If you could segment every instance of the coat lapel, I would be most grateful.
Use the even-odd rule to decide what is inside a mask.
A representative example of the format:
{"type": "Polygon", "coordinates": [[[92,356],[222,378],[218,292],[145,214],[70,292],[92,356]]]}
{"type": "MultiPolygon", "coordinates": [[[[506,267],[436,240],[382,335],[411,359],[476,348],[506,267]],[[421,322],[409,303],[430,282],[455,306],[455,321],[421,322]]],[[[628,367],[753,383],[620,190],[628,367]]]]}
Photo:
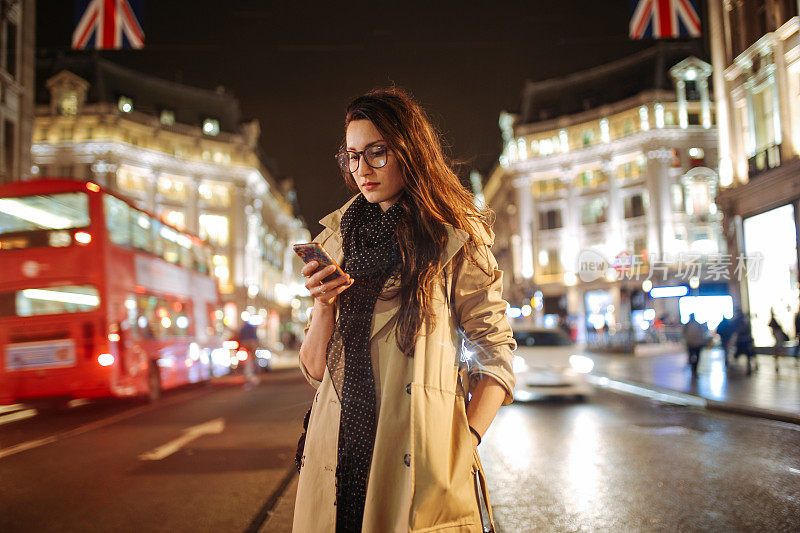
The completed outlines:
{"type": "MultiPolygon", "coordinates": [[[[332,231],[332,235],[325,241],[324,246],[333,259],[339,263],[343,262],[343,247],[340,229],[341,217],[356,197],[354,197],[338,210],[331,213],[318,222],[332,231]]],[[[370,335],[370,340],[386,326],[396,315],[400,305],[399,296],[388,300],[378,299],[375,306],[370,335]]],[[[469,236],[467,232],[446,225],[447,241],[442,268],[448,264],[465,243],[469,236]]],[[[391,290],[393,286],[391,279],[384,288],[384,291],[391,290]]]]}

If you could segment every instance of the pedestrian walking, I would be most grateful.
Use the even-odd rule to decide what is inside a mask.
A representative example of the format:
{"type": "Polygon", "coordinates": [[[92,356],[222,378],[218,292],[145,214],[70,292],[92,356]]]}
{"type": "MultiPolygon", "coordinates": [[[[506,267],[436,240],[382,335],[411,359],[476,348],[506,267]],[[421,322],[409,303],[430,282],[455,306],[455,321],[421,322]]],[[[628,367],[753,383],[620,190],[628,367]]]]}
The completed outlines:
{"type": "Polygon", "coordinates": [[[771,330],[774,339],[773,352],[775,363],[775,370],[777,374],[779,371],[779,358],[782,354],[784,345],[788,340],[788,336],[785,332],[780,324],[777,320],[773,309],[771,309],[771,318],[768,325],[771,330]]]}
{"type": "Polygon", "coordinates": [[[742,354],[746,356],[747,360],[747,376],[751,375],[753,370],[758,370],[758,365],[756,357],[752,333],[751,323],[747,315],[738,310],[739,315],[734,315],[734,320],[736,323],[736,340],[734,344],[735,348],[732,359],[736,360],[742,354]]]}
{"type": "Polygon", "coordinates": [[[256,374],[256,350],[258,347],[258,337],[256,327],[245,320],[239,331],[238,338],[240,348],[244,348],[248,356],[242,362],[246,388],[250,388],[258,382],[258,377],[256,374]]]}
{"type": "Polygon", "coordinates": [[[735,314],[730,317],[724,316],[717,327],[716,332],[719,336],[721,345],[723,352],[725,365],[727,366],[729,362],[729,353],[731,349],[731,341],[736,332],[736,324],[734,318],[735,314]]]}
{"type": "Polygon", "coordinates": [[[506,303],[502,298],[502,275],[490,250],[493,238],[488,211],[479,208],[444,159],[439,139],[420,106],[401,90],[390,89],[371,92],[349,103],[345,121],[345,143],[337,156],[346,184],[357,194],[341,208],[321,220],[324,230],[316,239],[347,274],[323,283],[336,267],[317,270],[315,261],[302,268],[314,307],[300,351],[301,371],[316,389],[301,457],[293,527],[295,532],[485,531],[494,529],[477,447],[500,407],[513,401],[512,351],[516,346],[505,315],[506,303]],[[472,344],[471,356],[459,352],[459,331],[472,344]]]}
{"type": "Polygon", "coordinates": [[[695,313],[689,314],[689,320],[683,327],[682,334],[687,348],[688,356],[688,364],[691,368],[692,374],[696,375],[700,357],[701,350],[707,341],[708,329],[706,325],[698,322],[695,317],[695,313]]]}
{"type": "Polygon", "coordinates": [[[795,342],[796,342],[794,351],[795,363],[800,365],[800,306],[798,306],[798,311],[795,316],[794,320],[795,330],[795,342]]]}

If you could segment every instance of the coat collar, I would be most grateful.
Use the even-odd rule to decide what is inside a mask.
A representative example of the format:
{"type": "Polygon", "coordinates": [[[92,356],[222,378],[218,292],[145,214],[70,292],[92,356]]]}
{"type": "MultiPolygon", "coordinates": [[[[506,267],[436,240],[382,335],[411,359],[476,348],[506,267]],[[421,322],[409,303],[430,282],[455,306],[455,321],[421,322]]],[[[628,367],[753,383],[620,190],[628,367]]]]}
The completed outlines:
{"type": "MultiPolygon", "coordinates": [[[[358,195],[352,198],[339,209],[324,217],[318,222],[331,231],[331,235],[325,241],[325,248],[331,255],[334,260],[341,264],[343,257],[343,247],[341,237],[340,227],[342,216],[358,195]]],[[[448,264],[468,240],[469,234],[465,231],[458,229],[446,223],[447,241],[442,269],[448,264]]],[[[395,316],[400,303],[398,299],[393,299],[391,305],[383,305],[379,299],[374,315],[370,338],[376,334],[395,316]]]]}

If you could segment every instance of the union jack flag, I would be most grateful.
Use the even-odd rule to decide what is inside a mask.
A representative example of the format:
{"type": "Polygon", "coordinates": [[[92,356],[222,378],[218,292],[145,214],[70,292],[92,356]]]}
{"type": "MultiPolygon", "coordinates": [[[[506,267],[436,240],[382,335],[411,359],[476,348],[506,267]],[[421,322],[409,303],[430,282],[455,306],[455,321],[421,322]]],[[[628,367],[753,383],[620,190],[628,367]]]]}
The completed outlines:
{"type": "Polygon", "coordinates": [[[72,49],[84,49],[91,48],[100,49],[143,48],[145,36],[139,21],[142,13],[142,2],[135,0],[76,0],[76,17],[77,23],[72,35],[72,49]]]}
{"type": "Polygon", "coordinates": [[[684,36],[699,37],[701,33],[701,21],[698,13],[696,0],[631,0],[632,15],[629,27],[629,35],[632,39],[655,38],[674,38],[684,36]]]}

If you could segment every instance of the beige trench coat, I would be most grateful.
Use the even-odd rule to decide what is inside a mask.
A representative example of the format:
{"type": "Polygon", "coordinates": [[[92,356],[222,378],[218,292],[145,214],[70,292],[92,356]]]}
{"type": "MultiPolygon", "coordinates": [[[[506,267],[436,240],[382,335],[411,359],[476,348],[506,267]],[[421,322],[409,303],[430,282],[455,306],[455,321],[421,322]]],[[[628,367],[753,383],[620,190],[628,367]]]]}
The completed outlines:
{"type": "MultiPolygon", "coordinates": [[[[482,532],[476,482],[485,490],[482,467],[467,424],[464,391],[460,384],[457,324],[477,346],[464,385],[483,374],[491,375],[506,389],[505,405],[513,400],[512,352],[516,346],[505,314],[506,304],[502,297],[502,274],[489,248],[493,236],[484,234],[488,258],[480,261],[490,275],[465,260],[455,273],[452,259],[467,239],[467,232],[448,227],[449,232],[441,288],[434,297],[436,319],[433,331],[423,331],[416,342],[414,357],[406,357],[397,347],[394,333],[399,297],[377,301],[372,322],[370,342],[377,398],[378,421],[365,505],[363,532],[482,532]]],[[[306,378],[317,390],[312,405],[297,492],[293,526],[294,533],[335,531],[335,484],[340,406],[327,369],[321,382],[311,378],[301,362],[301,368],[306,378]]],[[[340,263],[343,255],[339,223],[352,200],[320,221],[326,229],[315,239],[340,263]]]]}

